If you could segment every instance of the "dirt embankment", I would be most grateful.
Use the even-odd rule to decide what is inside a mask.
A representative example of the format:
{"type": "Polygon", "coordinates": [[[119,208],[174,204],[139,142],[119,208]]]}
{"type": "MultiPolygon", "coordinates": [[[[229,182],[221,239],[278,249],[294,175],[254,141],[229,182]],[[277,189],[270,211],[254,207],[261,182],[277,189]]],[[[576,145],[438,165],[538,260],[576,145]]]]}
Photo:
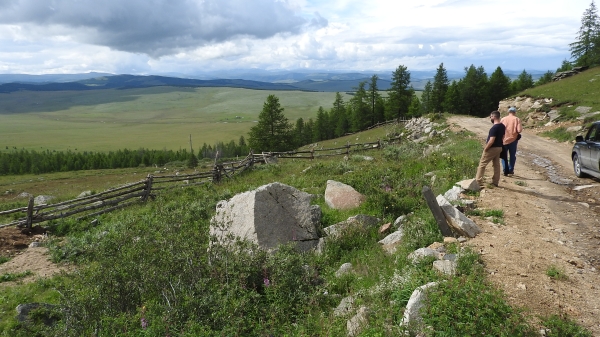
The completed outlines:
{"type": "MultiPolygon", "coordinates": [[[[484,189],[477,201],[478,208],[504,209],[504,224],[497,225],[486,219],[474,219],[484,232],[468,242],[482,255],[490,279],[504,290],[512,304],[527,308],[535,315],[566,313],[573,319],[593,332],[595,336],[600,336],[600,219],[600,182],[592,179],[580,179],[574,176],[570,155],[572,144],[558,142],[538,136],[529,130],[525,130],[518,146],[515,176],[502,177],[499,188],[484,189]],[[553,267],[566,273],[567,280],[553,280],[546,272],[553,267]]],[[[456,117],[450,120],[450,124],[472,131],[484,141],[490,127],[489,118],[478,118],[456,117]]],[[[490,165],[485,173],[490,182],[492,170],[490,165]]]]}

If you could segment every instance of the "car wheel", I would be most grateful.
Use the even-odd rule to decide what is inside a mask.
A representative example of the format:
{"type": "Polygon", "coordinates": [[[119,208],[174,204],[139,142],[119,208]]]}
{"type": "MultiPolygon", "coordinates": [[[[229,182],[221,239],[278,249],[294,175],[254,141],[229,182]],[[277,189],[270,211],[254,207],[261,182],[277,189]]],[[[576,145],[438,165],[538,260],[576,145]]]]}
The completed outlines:
{"type": "Polygon", "coordinates": [[[573,157],[573,164],[574,172],[577,177],[581,178],[586,176],[586,174],[581,171],[581,165],[579,157],[577,154],[574,154],[573,157]]]}

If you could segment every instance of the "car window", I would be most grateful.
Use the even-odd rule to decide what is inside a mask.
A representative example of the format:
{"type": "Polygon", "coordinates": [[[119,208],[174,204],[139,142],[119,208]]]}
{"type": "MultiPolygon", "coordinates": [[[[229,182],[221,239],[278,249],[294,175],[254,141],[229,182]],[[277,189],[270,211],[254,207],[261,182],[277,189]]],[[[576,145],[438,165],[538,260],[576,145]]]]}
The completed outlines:
{"type": "Polygon", "coordinates": [[[592,127],[589,131],[585,140],[594,141],[600,140],[598,137],[598,129],[600,125],[596,124],[597,125],[593,125],[592,127]]]}

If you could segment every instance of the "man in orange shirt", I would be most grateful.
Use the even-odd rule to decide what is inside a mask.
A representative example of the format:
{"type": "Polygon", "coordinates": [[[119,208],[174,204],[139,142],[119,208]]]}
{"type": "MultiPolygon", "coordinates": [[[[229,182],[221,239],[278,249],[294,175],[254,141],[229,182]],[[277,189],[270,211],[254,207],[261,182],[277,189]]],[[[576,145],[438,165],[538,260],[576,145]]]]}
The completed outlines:
{"type": "Polygon", "coordinates": [[[514,174],[514,169],[516,161],[516,154],[518,141],[521,137],[522,127],[521,120],[516,115],[516,108],[511,106],[508,110],[508,116],[502,118],[500,122],[506,126],[505,133],[503,140],[503,145],[507,152],[507,156],[508,160],[502,160],[503,171],[505,176],[514,174]]]}

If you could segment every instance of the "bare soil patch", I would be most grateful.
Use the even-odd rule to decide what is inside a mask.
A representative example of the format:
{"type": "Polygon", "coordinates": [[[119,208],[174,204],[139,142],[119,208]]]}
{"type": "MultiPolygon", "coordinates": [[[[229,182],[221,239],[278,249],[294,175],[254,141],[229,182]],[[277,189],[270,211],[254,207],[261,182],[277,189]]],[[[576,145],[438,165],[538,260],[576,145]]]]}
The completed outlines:
{"type": "MultiPolygon", "coordinates": [[[[482,255],[490,280],[504,290],[511,304],[528,309],[535,317],[564,313],[593,332],[595,336],[600,336],[600,242],[600,183],[592,179],[580,179],[574,176],[570,155],[572,144],[558,142],[537,136],[538,130],[525,130],[519,145],[514,176],[503,177],[498,187],[483,189],[477,201],[478,208],[503,209],[504,214],[504,224],[495,224],[488,219],[473,217],[484,232],[468,242],[482,255]],[[567,278],[563,280],[557,280],[547,276],[547,271],[553,267],[564,272],[567,278]]],[[[457,126],[475,132],[484,141],[490,126],[488,119],[456,117],[449,120],[457,126]]],[[[485,173],[491,182],[492,169],[490,165],[485,173]]]]}

